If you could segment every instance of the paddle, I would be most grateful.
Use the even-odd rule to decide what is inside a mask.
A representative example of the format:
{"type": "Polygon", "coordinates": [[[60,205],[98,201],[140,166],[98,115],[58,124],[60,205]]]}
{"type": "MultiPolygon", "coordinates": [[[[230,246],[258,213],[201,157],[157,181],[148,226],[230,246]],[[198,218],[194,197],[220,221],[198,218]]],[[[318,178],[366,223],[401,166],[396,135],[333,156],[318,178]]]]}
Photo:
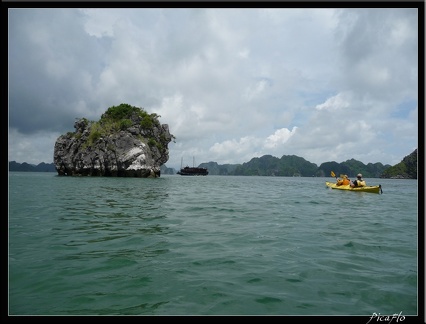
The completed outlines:
{"type": "Polygon", "coordinates": [[[337,177],[333,171],[331,171],[331,176],[336,178],[337,180],[337,177]]]}

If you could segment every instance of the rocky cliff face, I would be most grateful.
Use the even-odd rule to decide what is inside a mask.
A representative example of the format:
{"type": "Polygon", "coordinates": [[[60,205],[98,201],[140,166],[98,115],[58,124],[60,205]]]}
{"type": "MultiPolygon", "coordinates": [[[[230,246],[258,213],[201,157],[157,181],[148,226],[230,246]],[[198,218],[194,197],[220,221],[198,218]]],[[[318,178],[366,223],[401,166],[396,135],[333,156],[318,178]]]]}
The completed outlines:
{"type": "Polygon", "coordinates": [[[168,125],[159,123],[157,114],[147,114],[143,109],[122,104],[117,107],[110,107],[98,122],[91,122],[84,118],[76,120],[74,125],[75,131],[60,136],[55,143],[54,152],[54,162],[57,173],[61,176],[105,176],[128,177],[160,177],[160,166],[169,160],[168,143],[175,137],[169,133],[168,125]]]}

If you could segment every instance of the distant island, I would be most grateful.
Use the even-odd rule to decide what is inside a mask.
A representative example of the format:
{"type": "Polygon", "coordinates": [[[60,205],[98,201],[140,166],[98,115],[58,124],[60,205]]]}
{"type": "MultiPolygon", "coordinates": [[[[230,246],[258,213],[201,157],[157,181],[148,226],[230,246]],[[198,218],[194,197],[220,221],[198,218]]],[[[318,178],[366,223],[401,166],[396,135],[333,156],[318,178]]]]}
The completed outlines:
{"type": "MultiPolygon", "coordinates": [[[[362,173],[364,178],[382,178],[405,179],[417,179],[417,148],[412,153],[404,157],[402,161],[393,166],[380,163],[370,163],[366,165],[359,161],[352,159],[339,163],[333,161],[323,163],[319,166],[295,155],[284,155],[280,158],[269,155],[265,155],[258,158],[253,158],[248,162],[241,164],[226,164],[220,165],[216,162],[201,163],[198,167],[206,167],[209,171],[209,175],[229,175],[252,176],[321,177],[329,177],[332,170],[336,175],[345,174],[351,177],[355,177],[357,173],[362,173]]],[[[43,162],[37,165],[29,164],[25,162],[21,164],[11,160],[9,163],[9,171],[40,172],[56,172],[54,163],[47,164],[43,162]]],[[[161,165],[161,174],[176,174],[175,168],[167,168],[166,165],[161,165]]]]}
{"type": "Polygon", "coordinates": [[[56,169],[54,163],[52,163],[48,164],[43,162],[37,165],[30,164],[26,163],[28,162],[18,163],[14,161],[9,161],[9,171],[33,172],[56,172],[56,169]]]}
{"type": "Polygon", "coordinates": [[[165,164],[169,158],[168,144],[176,137],[170,133],[168,124],[160,124],[159,115],[155,113],[150,114],[142,108],[123,103],[119,105],[109,107],[96,122],[83,118],[76,118],[74,125],[75,131],[60,135],[55,142],[53,154],[53,162],[59,176],[90,176],[113,177],[130,177],[153,178],[159,177],[161,173],[161,165],[165,164]]]}
{"type": "Polygon", "coordinates": [[[269,155],[265,155],[258,158],[253,158],[248,162],[241,164],[231,164],[219,165],[215,162],[202,163],[198,167],[206,167],[209,171],[209,175],[230,175],[253,176],[274,176],[297,177],[329,177],[332,171],[338,176],[342,174],[348,175],[349,178],[355,178],[358,173],[362,173],[364,178],[383,178],[406,179],[417,179],[417,149],[394,166],[377,163],[369,163],[366,165],[359,161],[352,159],[339,163],[333,161],[323,163],[319,166],[295,155],[284,155],[280,158],[269,155]]]}

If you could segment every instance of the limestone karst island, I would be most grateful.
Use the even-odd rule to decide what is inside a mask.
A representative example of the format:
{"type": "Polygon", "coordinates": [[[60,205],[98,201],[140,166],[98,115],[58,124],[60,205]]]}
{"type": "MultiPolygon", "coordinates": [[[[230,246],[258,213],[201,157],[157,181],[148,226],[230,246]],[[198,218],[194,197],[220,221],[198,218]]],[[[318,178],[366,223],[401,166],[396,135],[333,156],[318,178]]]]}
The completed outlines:
{"type": "Polygon", "coordinates": [[[61,176],[96,176],[156,178],[160,176],[160,166],[166,163],[169,157],[168,144],[176,138],[169,132],[168,124],[160,124],[158,114],[148,114],[144,109],[121,103],[119,106],[112,106],[102,115],[99,121],[90,121],[85,118],[77,119],[74,124],[75,131],[62,135],[56,140],[54,148],[54,162],[57,173],[61,176]]]}

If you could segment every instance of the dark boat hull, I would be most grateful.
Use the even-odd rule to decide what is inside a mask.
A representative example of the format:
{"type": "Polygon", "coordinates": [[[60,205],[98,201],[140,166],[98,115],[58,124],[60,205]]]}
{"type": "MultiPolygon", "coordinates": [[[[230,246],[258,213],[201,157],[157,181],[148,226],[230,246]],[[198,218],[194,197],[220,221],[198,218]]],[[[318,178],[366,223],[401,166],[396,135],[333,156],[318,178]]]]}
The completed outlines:
{"type": "Polygon", "coordinates": [[[204,176],[208,175],[208,171],[206,168],[186,167],[184,168],[183,168],[179,171],[176,173],[185,176],[204,176]]]}

